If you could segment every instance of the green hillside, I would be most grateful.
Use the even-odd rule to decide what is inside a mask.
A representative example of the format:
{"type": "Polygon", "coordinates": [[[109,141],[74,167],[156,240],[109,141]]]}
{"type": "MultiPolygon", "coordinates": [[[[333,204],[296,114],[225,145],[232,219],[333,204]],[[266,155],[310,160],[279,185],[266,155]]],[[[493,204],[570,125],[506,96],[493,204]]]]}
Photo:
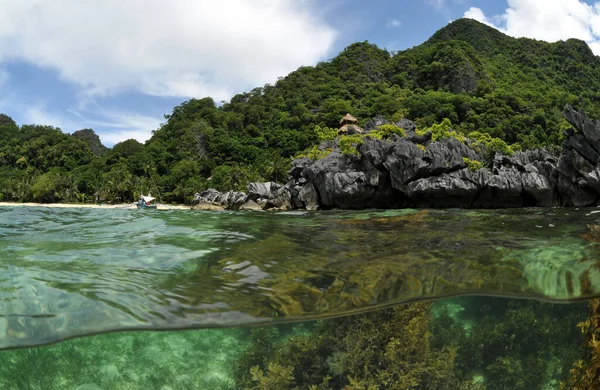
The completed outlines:
{"type": "Polygon", "coordinates": [[[422,130],[449,119],[454,130],[466,134],[476,131],[500,138],[517,148],[552,147],[559,146],[568,123],[561,116],[566,102],[596,118],[600,118],[600,57],[595,56],[584,42],[573,39],[564,42],[550,43],[529,39],[515,39],[476,21],[462,18],[441,29],[422,45],[393,54],[366,42],[352,44],[330,61],[311,67],[302,67],[276,82],[233,97],[219,107],[211,98],[189,100],[174,108],[164,123],[145,144],[130,139],[106,151],[88,128],[69,136],[49,126],[18,126],[8,117],[0,115],[0,199],[24,201],[85,201],[99,190],[108,200],[119,197],[130,202],[141,188],[147,189],[155,180],[165,201],[186,202],[195,192],[208,187],[220,189],[243,189],[249,181],[264,180],[284,181],[289,159],[317,143],[322,128],[337,127],[341,116],[350,112],[364,125],[369,118],[380,115],[394,121],[407,116],[422,130]]]}

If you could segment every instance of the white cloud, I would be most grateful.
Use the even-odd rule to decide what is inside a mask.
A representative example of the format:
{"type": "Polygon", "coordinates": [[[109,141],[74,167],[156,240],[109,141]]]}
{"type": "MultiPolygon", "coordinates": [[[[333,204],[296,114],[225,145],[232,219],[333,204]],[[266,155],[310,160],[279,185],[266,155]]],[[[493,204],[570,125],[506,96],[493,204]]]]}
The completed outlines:
{"type": "Polygon", "coordinates": [[[0,109],[8,108],[19,111],[22,115],[23,119],[21,124],[48,125],[60,128],[64,132],[71,133],[82,128],[95,128],[98,135],[105,146],[111,147],[115,144],[132,138],[145,143],[152,135],[152,131],[160,128],[161,119],[136,113],[104,108],[93,101],[89,101],[87,107],[80,109],[61,112],[51,112],[46,103],[38,101],[27,105],[0,100],[0,109]]]}
{"type": "Polygon", "coordinates": [[[390,19],[392,20],[388,20],[387,24],[386,22],[386,27],[388,28],[392,28],[399,27],[403,24],[397,19],[390,19]]]}
{"type": "Polygon", "coordinates": [[[81,103],[75,108],[68,110],[68,113],[78,118],[78,122],[85,125],[85,127],[99,128],[103,130],[97,132],[104,145],[111,146],[117,143],[133,138],[140,142],[144,142],[152,137],[152,131],[160,127],[162,120],[156,117],[113,109],[107,109],[102,106],[92,99],[78,102],[81,103]]]}
{"type": "Polygon", "coordinates": [[[600,54],[600,2],[591,5],[579,0],[557,0],[553,1],[541,0],[508,0],[508,7],[502,15],[487,17],[481,9],[472,7],[464,13],[465,17],[475,19],[495,27],[511,36],[533,38],[551,42],[572,38],[576,38],[586,41],[597,55],[600,54]]]}
{"type": "Polygon", "coordinates": [[[46,125],[59,128],[64,131],[70,130],[73,126],[73,122],[61,116],[48,112],[45,105],[41,103],[36,103],[36,104],[21,108],[24,114],[23,117],[24,119],[22,124],[29,125],[46,125]]]}
{"type": "Polygon", "coordinates": [[[139,142],[143,143],[151,137],[151,132],[146,130],[123,130],[119,131],[111,132],[99,134],[102,144],[106,146],[111,147],[120,142],[130,139],[134,139],[139,142]]]}
{"type": "Polygon", "coordinates": [[[104,121],[88,121],[92,125],[97,125],[106,128],[113,128],[115,131],[105,131],[99,134],[104,145],[112,145],[132,138],[137,140],[142,143],[151,138],[152,134],[152,130],[157,130],[160,126],[161,122],[158,118],[131,113],[104,111],[104,121]]]}
{"type": "Polygon", "coordinates": [[[593,52],[597,55],[600,55],[600,42],[596,41],[597,42],[588,43],[588,44],[593,52]]]}
{"type": "Polygon", "coordinates": [[[313,1],[279,0],[232,0],[224,1],[178,0],[174,2],[159,0],[96,0],[86,1],[54,0],[0,0],[0,61],[18,60],[57,70],[61,78],[81,86],[86,95],[109,95],[128,90],[154,95],[189,97],[213,96],[217,100],[229,98],[232,93],[273,81],[300,66],[317,62],[326,56],[336,37],[336,31],[315,16],[313,1]]]}
{"type": "Polygon", "coordinates": [[[472,7],[462,15],[466,18],[468,18],[476,20],[485,24],[492,25],[492,24],[488,19],[484,13],[480,8],[472,7]]]}

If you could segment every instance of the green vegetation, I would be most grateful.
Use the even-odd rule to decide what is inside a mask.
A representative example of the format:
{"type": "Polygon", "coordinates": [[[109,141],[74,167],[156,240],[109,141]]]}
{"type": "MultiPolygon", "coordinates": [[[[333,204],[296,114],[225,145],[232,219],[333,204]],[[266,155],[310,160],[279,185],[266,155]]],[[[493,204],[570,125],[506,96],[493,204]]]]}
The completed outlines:
{"type": "Polygon", "coordinates": [[[143,331],[108,334],[69,340],[43,347],[0,351],[0,387],[8,389],[75,389],[84,384],[94,384],[104,389],[243,389],[269,390],[288,389],[344,389],[349,390],[372,389],[532,390],[557,389],[562,381],[563,389],[598,389],[598,300],[590,301],[590,317],[586,321],[586,304],[553,304],[534,301],[480,297],[466,297],[406,304],[383,310],[346,317],[316,321],[241,329],[216,329],[158,332],[143,331]],[[578,347],[583,339],[585,349],[582,354],[578,347]]]}
{"type": "Polygon", "coordinates": [[[255,340],[246,353],[238,361],[236,365],[240,373],[247,371],[249,375],[236,375],[236,384],[239,388],[267,390],[272,389],[377,389],[381,388],[394,389],[420,388],[425,389],[456,389],[459,383],[453,374],[455,352],[453,348],[433,349],[430,344],[432,336],[429,330],[429,308],[432,303],[416,303],[362,315],[317,322],[308,333],[284,337],[274,334],[264,343],[265,338],[260,338],[258,344],[255,340]],[[261,359],[249,359],[259,354],[261,359]]]}
{"type": "Polygon", "coordinates": [[[357,134],[352,135],[347,135],[340,137],[339,144],[340,149],[343,155],[351,155],[360,156],[360,154],[356,148],[359,144],[360,145],[364,143],[364,136],[357,134]]]}
{"type": "Polygon", "coordinates": [[[153,389],[200,389],[231,390],[236,389],[230,374],[230,366],[237,356],[244,351],[247,343],[241,335],[243,331],[235,329],[223,330],[212,329],[175,332],[130,332],[101,335],[69,340],[49,346],[0,351],[0,388],[5,389],[46,390],[83,389],[138,390],[153,389]]]}
{"type": "MultiPolygon", "coordinates": [[[[420,129],[431,129],[434,139],[450,136],[464,141],[468,134],[487,147],[489,159],[495,151],[510,153],[515,150],[560,145],[564,137],[563,130],[570,127],[561,114],[566,102],[596,118],[600,117],[600,61],[584,42],[574,39],[554,43],[512,38],[473,20],[461,19],[447,25],[422,45],[393,54],[366,42],[352,44],[330,61],[311,67],[302,67],[277,81],[238,95],[219,106],[210,98],[192,99],[177,106],[145,144],[132,140],[121,142],[109,150],[103,147],[91,129],[84,129],[68,135],[51,126],[29,125],[18,126],[6,115],[0,115],[0,201],[91,201],[95,193],[108,200],[132,201],[139,191],[158,187],[165,201],[188,202],[195,192],[208,187],[223,189],[243,189],[250,180],[286,181],[289,159],[302,151],[311,158],[320,158],[328,152],[312,148],[321,141],[335,138],[340,117],[351,112],[362,126],[369,119],[380,114],[392,121],[405,117],[415,122],[420,129]]],[[[356,137],[341,141],[346,154],[354,154],[361,141],[356,137]]],[[[371,136],[384,137],[397,130],[383,128],[371,136]]]]}
{"type": "Polygon", "coordinates": [[[561,390],[569,389],[570,390],[590,390],[599,388],[600,384],[600,299],[596,298],[589,301],[590,317],[577,325],[581,330],[584,336],[584,340],[583,344],[584,354],[583,358],[575,361],[570,371],[570,376],[569,380],[561,383],[561,390]]]}
{"type": "Polygon", "coordinates": [[[452,129],[452,123],[448,118],[444,118],[440,123],[436,123],[426,130],[431,131],[432,135],[432,140],[437,141],[446,138],[455,138],[462,142],[466,142],[466,137],[462,134],[452,129]]]}
{"type": "MultiPolygon", "coordinates": [[[[579,359],[578,341],[582,337],[575,324],[585,318],[585,306],[580,304],[565,305],[484,297],[446,299],[436,302],[412,303],[376,312],[300,325],[298,329],[283,333],[275,328],[258,328],[252,331],[251,344],[234,363],[236,388],[265,390],[274,389],[420,389],[506,390],[557,389],[561,381],[567,380],[570,365],[579,359]]],[[[581,360],[575,367],[580,367],[578,374],[588,375],[590,383],[597,384],[597,371],[585,372],[587,368],[581,360]]],[[[588,322],[578,325],[588,330],[588,322]]],[[[575,388],[587,389],[598,388],[588,386],[575,388]]]]}
{"type": "Polygon", "coordinates": [[[394,134],[401,137],[405,137],[406,133],[404,129],[398,127],[392,124],[387,124],[380,126],[376,129],[371,131],[368,136],[378,139],[387,139],[394,134]]]}
{"type": "Polygon", "coordinates": [[[479,161],[470,159],[465,157],[463,157],[463,160],[465,164],[466,164],[468,169],[472,171],[476,171],[482,168],[483,168],[483,164],[479,161]]]}
{"type": "Polygon", "coordinates": [[[520,150],[520,145],[516,144],[511,146],[507,145],[505,141],[495,137],[491,137],[488,133],[472,132],[468,134],[468,138],[477,142],[475,145],[471,145],[474,149],[481,152],[485,151],[486,156],[486,160],[491,161],[493,158],[496,152],[506,155],[513,155],[516,150],[520,150]],[[479,145],[483,146],[482,149],[479,145]]]}

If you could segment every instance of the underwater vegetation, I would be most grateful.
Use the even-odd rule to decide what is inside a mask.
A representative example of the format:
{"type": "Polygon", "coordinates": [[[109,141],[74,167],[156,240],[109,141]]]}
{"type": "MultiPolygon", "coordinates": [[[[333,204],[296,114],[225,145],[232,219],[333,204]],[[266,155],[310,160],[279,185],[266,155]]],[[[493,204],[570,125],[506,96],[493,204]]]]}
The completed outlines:
{"type": "Polygon", "coordinates": [[[124,250],[106,262],[98,254],[121,247],[122,233],[102,231],[103,242],[87,243],[80,224],[72,223],[82,218],[96,230],[106,214],[70,212],[11,212],[39,229],[33,234],[4,227],[2,287],[6,319],[0,321],[0,347],[23,347],[23,340],[37,342],[96,332],[93,325],[123,325],[113,321],[123,308],[155,318],[168,318],[178,325],[203,325],[201,318],[217,319],[213,324],[241,328],[158,332],[148,331],[117,333],[68,340],[44,347],[0,350],[0,389],[137,390],[218,389],[403,389],[516,390],[600,389],[600,305],[598,301],[562,304],[484,296],[440,297],[465,293],[575,300],[597,296],[600,289],[600,217],[598,210],[524,209],[511,211],[393,210],[382,212],[345,212],[310,214],[209,215],[202,230],[185,215],[162,214],[161,218],[118,216],[133,219],[124,231],[137,229],[152,237],[132,252],[124,250]],[[43,322],[47,317],[35,317],[24,323],[15,313],[55,313],[59,310],[72,314],[74,320],[55,328],[43,322]],[[82,298],[95,305],[98,291],[104,291],[107,305],[80,312],[82,298]],[[145,225],[161,225],[161,236],[146,229],[145,225]],[[269,326],[242,327],[260,319],[269,326]],[[17,271],[25,278],[14,285],[17,271]]]}
{"type": "Polygon", "coordinates": [[[384,310],[303,325],[303,333],[288,332],[284,334],[276,328],[255,328],[250,331],[251,345],[236,361],[234,375],[236,388],[266,390],[293,389],[340,389],[353,390],[390,389],[539,390],[559,389],[561,381],[567,381],[570,365],[581,357],[579,346],[583,335],[576,325],[587,317],[586,304],[554,304],[535,301],[482,297],[464,297],[438,301],[411,303],[384,310]]]}
{"type": "MultiPolygon", "coordinates": [[[[430,344],[431,336],[429,332],[429,309],[432,303],[417,303],[385,310],[315,323],[311,334],[295,335],[265,346],[263,337],[258,337],[259,342],[255,341],[245,354],[240,355],[235,379],[239,388],[268,390],[283,389],[376,389],[380,388],[399,389],[413,388],[417,385],[429,389],[454,389],[457,384],[452,371],[455,354],[455,348],[433,349],[430,344]]],[[[274,341],[276,334],[255,330],[253,336],[266,336],[274,341]]]]}
{"type": "Polygon", "coordinates": [[[236,389],[230,374],[230,362],[248,346],[245,340],[239,336],[240,329],[216,330],[212,329],[171,332],[131,332],[108,334],[69,340],[52,345],[42,347],[0,351],[0,389],[17,390],[153,390],[199,389],[232,390],[236,389]]]}
{"type": "Polygon", "coordinates": [[[461,378],[470,378],[482,381],[481,389],[493,390],[524,389],[557,389],[561,381],[566,379],[571,363],[580,357],[579,346],[581,339],[581,333],[575,325],[588,315],[584,304],[555,304],[526,300],[517,300],[483,297],[469,297],[443,303],[433,315],[437,317],[433,322],[434,346],[454,346],[457,350],[457,356],[455,360],[455,371],[461,378]]]}
{"type": "Polygon", "coordinates": [[[577,325],[585,337],[582,344],[583,350],[583,356],[573,364],[568,382],[561,385],[561,390],[590,390],[600,388],[600,299],[594,299],[589,301],[590,317],[586,320],[581,322],[577,325]]]}
{"type": "Polygon", "coordinates": [[[488,390],[588,390],[600,388],[600,300],[583,303],[558,304],[527,300],[468,296],[457,298],[410,303],[372,312],[332,319],[246,328],[152,332],[146,331],[117,333],[74,339],[43,347],[0,351],[0,389],[50,390],[59,389],[131,390],[144,389],[171,390],[179,389],[252,390],[322,389],[369,390],[381,389],[488,390]]]}

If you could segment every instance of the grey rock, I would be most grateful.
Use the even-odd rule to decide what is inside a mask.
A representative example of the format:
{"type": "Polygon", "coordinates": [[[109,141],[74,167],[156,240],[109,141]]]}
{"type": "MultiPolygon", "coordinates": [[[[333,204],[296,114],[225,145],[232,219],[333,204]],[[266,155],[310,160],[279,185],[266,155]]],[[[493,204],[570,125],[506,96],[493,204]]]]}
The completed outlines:
{"type": "MultiPolygon", "coordinates": [[[[589,119],[585,113],[575,111],[571,106],[567,104],[564,112],[564,116],[578,131],[585,139],[587,145],[595,151],[596,156],[600,153],[600,129],[589,119]]],[[[598,159],[590,161],[593,163],[599,163],[598,159]]],[[[577,141],[580,141],[579,137],[577,141]]]]}
{"type": "Polygon", "coordinates": [[[467,169],[448,174],[444,173],[440,175],[416,180],[408,184],[406,193],[415,203],[419,207],[462,207],[469,206],[477,194],[478,188],[475,182],[468,180],[469,173],[467,169]]]}
{"type": "Polygon", "coordinates": [[[238,209],[242,204],[246,202],[247,195],[243,192],[231,191],[224,193],[212,188],[196,194],[192,203],[194,205],[204,205],[204,206],[196,208],[209,209],[208,205],[218,205],[228,209],[238,209]]]}
{"type": "Polygon", "coordinates": [[[275,190],[272,193],[272,197],[268,200],[267,205],[268,208],[274,208],[287,210],[292,209],[292,202],[290,190],[285,186],[276,185],[279,186],[275,189],[272,185],[272,190],[275,190]]]}
{"type": "Polygon", "coordinates": [[[248,200],[247,202],[242,205],[239,209],[241,210],[245,210],[256,211],[263,210],[263,207],[257,203],[252,200],[248,200]]]}
{"type": "Polygon", "coordinates": [[[302,159],[297,159],[292,161],[291,163],[291,167],[289,172],[290,176],[294,179],[298,179],[301,177],[305,167],[309,165],[312,161],[310,159],[306,158],[300,158],[302,159]]]}
{"type": "Polygon", "coordinates": [[[206,190],[199,193],[196,193],[194,197],[193,204],[202,203],[220,203],[216,201],[222,194],[222,193],[215,189],[211,188],[206,190]]]}
{"type": "Polygon", "coordinates": [[[455,139],[451,139],[444,142],[431,142],[424,151],[411,142],[404,140],[396,143],[392,153],[387,158],[383,165],[390,173],[393,188],[404,192],[408,184],[412,181],[448,173],[462,169],[466,167],[463,157],[471,156],[476,157],[475,153],[455,139]]]}
{"type": "MultiPolygon", "coordinates": [[[[431,133],[416,136],[414,123],[404,120],[394,123],[406,130],[406,138],[395,135],[384,141],[368,137],[357,148],[359,155],[342,155],[337,140],[321,143],[320,150],[332,149],[327,156],[319,160],[299,159],[291,162],[290,181],[285,187],[275,183],[250,183],[247,194],[231,191],[223,194],[211,188],[196,195],[195,201],[221,205],[233,209],[245,207],[290,209],[297,208],[315,209],[342,208],[346,209],[404,207],[461,207],[586,206],[597,205],[600,199],[600,128],[585,115],[566,106],[565,117],[576,129],[568,132],[561,155],[542,149],[517,152],[510,156],[495,153],[490,169],[486,167],[472,171],[466,167],[468,160],[480,161],[485,166],[484,150],[474,141],[460,141],[452,137],[432,142],[431,133]]],[[[368,130],[389,122],[382,117],[377,117],[367,123],[368,130]]],[[[465,70],[468,77],[459,82],[459,88],[470,89],[469,71],[465,70]]]]}
{"type": "Polygon", "coordinates": [[[248,197],[255,201],[262,198],[268,200],[274,197],[281,186],[274,182],[262,182],[264,183],[257,182],[253,182],[248,184],[248,197]]]}
{"type": "Polygon", "coordinates": [[[408,132],[414,132],[416,129],[416,125],[411,121],[405,118],[402,119],[394,123],[394,125],[398,126],[398,127],[403,129],[408,132]]]}
{"type": "Polygon", "coordinates": [[[431,131],[428,131],[421,135],[417,135],[416,133],[412,132],[407,132],[407,134],[405,139],[410,142],[417,144],[421,144],[424,145],[428,143],[428,142],[432,140],[432,135],[431,131]]]}
{"type": "Polygon", "coordinates": [[[367,121],[365,125],[364,132],[369,132],[376,129],[376,128],[385,124],[389,124],[389,121],[382,116],[377,116],[367,121]]]}
{"type": "Polygon", "coordinates": [[[308,183],[302,187],[298,195],[298,199],[302,202],[303,206],[306,210],[319,210],[319,197],[317,192],[315,188],[312,183],[308,183]]]}

